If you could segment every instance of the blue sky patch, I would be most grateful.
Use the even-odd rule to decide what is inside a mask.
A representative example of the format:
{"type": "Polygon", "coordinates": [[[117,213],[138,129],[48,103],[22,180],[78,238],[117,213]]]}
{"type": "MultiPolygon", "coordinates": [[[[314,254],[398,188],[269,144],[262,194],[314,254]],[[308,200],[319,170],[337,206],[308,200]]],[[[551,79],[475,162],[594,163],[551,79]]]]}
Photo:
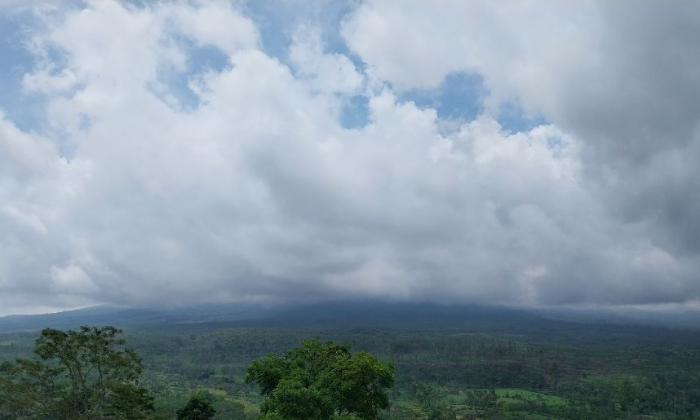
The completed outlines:
{"type": "Polygon", "coordinates": [[[483,102],[488,93],[481,76],[475,73],[459,72],[448,75],[437,89],[428,89],[412,90],[398,95],[399,101],[411,101],[421,108],[431,108],[436,110],[439,118],[466,122],[474,119],[484,111],[483,102]]]}
{"type": "Polygon", "coordinates": [[[504,131],[511,133],[526,131],[530,130],[537,126],[544,125],[549,123],[542,115],[531,115],[525,112],[518,101],[513,100],[501,104],[497,118],[497,120],[504,131]]]}
{"type": "MultiPolygon", "coordinates": [[[[160,69],[159,77],[159,81],[167,86],[168,92],[179,101],[181,107],[186,110],[196,109],[200,103],[199,97],[190,89],[189,84],[192,79],[195,75],[202,74],[211,71],[216,72],[220,72],[231,65],[228,56],[216,47],[208,45],[197,45],[191,39],[184,37],[176,37],[175,40],[185,51],[187,55],[187,63],[185,71],[181,71],[171,68],[160,69]]],[[[154,93],[160,96],[160,92],[154,91],[154,93]]]]}
{"type": "Polygon", "coordinates": [[[25,49],[23,36],[27,30],[28,14],[24,13],[10,13],[0,17],[0,87],[0,107],[5,115],[21,129],[26,130],[36,129],[43,117],[43,101],[39,95],[28,94],[22,90],[22,79],[24,74],[32,70],[34,63],[34,57],[25,49]]]}
{"type": "Polygon", "coordinates": [[[325,49],[329,53],[338,53],[346,55],[357,65],[359,60],[350,53],[340,32],[342,21],[356,6],[355,1],[343,0],[342,1],[308,2],[262,1],[245,3],[245,14],[254,21],[260,32],[262,48],[266,53],[276,58],[282,63],[289,64],[288,53],[292,38],[299,25],[308,25],[320,28],[325,49]]]}
{"type": "Polygon", "coordinates": [[[345,128],[352,129],[358,129],[367,125],[369,121],[369,100],[366,96],[358,95],[344,100],[341,111],[340,120],[341,125],[345,128]]]}

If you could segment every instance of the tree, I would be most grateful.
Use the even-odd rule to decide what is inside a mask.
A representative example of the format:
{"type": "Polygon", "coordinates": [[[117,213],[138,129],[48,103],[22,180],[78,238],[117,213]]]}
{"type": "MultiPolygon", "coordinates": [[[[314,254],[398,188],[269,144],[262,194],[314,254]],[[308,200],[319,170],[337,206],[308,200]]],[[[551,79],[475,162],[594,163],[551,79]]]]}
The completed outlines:
{"type": "Polygon", "coordinates": [[[321,420],[347,418],[370,420],[376,420],[379,410],[389,408],[389,402],[386,390],[394,385],[394,364],[381,362],[371,355],[363,351],[351,353],[348,345],[337,345],[331,342],[322,343],[317,339],[304,341],[300,346],[287,351],[282,357],[272,354],[254,362],[247,369],[246,382],[258,384],[261,393],[265,398],[261,406],[261,412],[265,419],[306,420],[321,420]]]}
{"type": "Polygon", "coordinates": [[[72,420],[143,419],[153,410],[152,401],[146,390],[138,385],[138,378],[143,370],[141,361],[134,351],[126,348],[122,331],[113,327],[84,327],[77,331],[63,331],[45,328],[36,342],[34,352],[38,356],[33,359],[19,359],[14,363],[4,363],[0,369],[0,419],[6,418],[16,420],[72,420]]]}
{"type": "Polygon", "coordinates": [[[186,405],[177,412],[177,420],[209,420],[213,418],[215,414],[215,410],[212,404],[205,396],[196,394],[191,398],[186,405]]]}
{"type": "Polygon", "coordinates": [[[223,400],[215,404],[216,413],[212,420],[247,420],[248,418],[245,412],[245,407],[242,403],[230,401],[223,400]]]}

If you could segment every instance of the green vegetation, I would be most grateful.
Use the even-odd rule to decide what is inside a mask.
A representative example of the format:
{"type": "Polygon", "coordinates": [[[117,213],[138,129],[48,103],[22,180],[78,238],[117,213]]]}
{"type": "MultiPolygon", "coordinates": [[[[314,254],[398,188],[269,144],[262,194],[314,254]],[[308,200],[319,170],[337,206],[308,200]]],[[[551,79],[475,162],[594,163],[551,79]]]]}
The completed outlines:
{"type": "Polygon", "coordinates": [[[304,341],[300,346],[290,350],[282,357],[271,354],[260,360],[253,362],[247,370],[246,383],[256,383],[265,399],[261,405],[262,419],[308,420],[351,419],[374,420],[379,411],[389,407],[389,400],[385,390],[394,385],[394,368],[391,364],[381,362],[363,350],[351,355],[349,346],[337,345],[331,342],[323,344],[317,339],[304,341]]]}
{"type": "MultiPolygon", "coordinates": [[[[386,420],[425,420],[528,419],[536,420],[623,419],[672,420],[700,419],[700,334],[695,331],[625,326],[589,325],[539,320],[481,320],[456,323],[438,322],[427,325],[386,322],[380,326],[354,326],[339,322],[317,325],[301,322],[292,326],[205,323],[201,324],[130,328],[124,332],[130,347],[144,360],[142,373],[137,358],[126,364],[136,369],[115,382],[148,392],[129,394],[141,401],[137,415],[174,420],[194,396],[214,408],[212,420],[252,420],[258,417],[299,419],[351,417],[386,420]],[[346,402],[374,377],[378,384],[364,406],[350,406],[346,402]],[[365,378],[352,373],[369,372],[365,378]],[[389,386],[393,368],[394,387],[389,386]]],[[[29,358],[36,335],[28,333],[0,334],[0,365],[4,362],[0,395],[0,420],[44,419],[36,401],[29,411],[21,406],[34,398],[32,392],[18,392],[31,386],[46,386],[48,377],[55,378],[59,391],[55,407],[73,407],[77,395],[88,396],[95,394],[75,392],[66,367],[58,356],[29,358]],[[37,362],[46,368],[30,370],[37,362]],[[14,361],[17,356],[32,363],[14,361]]],[[[104,410],[105,418],[132,418],[117,404],[118,386],[109,389],[105,406],[120,408],[104,410]]],[[[121,341],[115,341],[107,346],[123,358],[128,354],[121,341]]],[[[56,337],[53,341],[76,342],[78,332],[56,337]]],[[[91,336],[94,328],[81,334],[91,336]]]]}
{"type": "Polygon", "coordinates": [[[139,386],[137,380],[142,371],[141,361],[133,350],[120,348],[125,344],[120,331],[112,327],[96,328],[83,327],[78,331],[43,330],[36,342],[34,359],[18,359],[14,364],[6,362],[2,366],[0,380],[0,417],[17,420],[60,420],[145,419],[153,410],[152,401],[145,388],[139,386]]]}
{"type": "Polygon", "coordinates": [[[177,412],[177,420],[210,420],[215,416],[216,411],[211,402],[203,395],[194,395],[187,403],[186,405],[177,412]]]}

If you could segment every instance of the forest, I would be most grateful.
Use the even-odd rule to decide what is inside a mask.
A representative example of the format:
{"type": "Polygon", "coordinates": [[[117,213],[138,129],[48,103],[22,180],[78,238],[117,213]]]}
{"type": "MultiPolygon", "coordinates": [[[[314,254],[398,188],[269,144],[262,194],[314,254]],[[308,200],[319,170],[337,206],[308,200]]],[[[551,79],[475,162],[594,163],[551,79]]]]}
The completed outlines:
{"type": "MultiPolygon", "coordinates": [[[[434,310],[423,314],[413,312],[414,319],[401,310],[374,313],[366,308],[353,319],[352,312],[339,308],[336,314],[323,314],[329,308],[320,308],[315,312],[296,317],[289,313],[264,320],[184,323],[125,327],[126,344],[142,361],[139,383],[151,396],[153,409],[162,419],[176,419],[179,411],[194,397],[207,401],[215,410],[212,418],[219,420],[252,420],[260,416],[265,399],[258,384],[245,379],[251,365],[271,354],[281,355],[309,340],[338,343],[352,353],[365,352],[393,369],[394,377],[391,386],[385,387],[389,403],[374,416],[385,420],[525,419],[700,419],[700,334],[693,330],[662,327],[565,322],[511,313],[469,311],[459,314],[434,310]]],[[[0,333],[0,363],[31,355],[39,332],[0,333]]]]}

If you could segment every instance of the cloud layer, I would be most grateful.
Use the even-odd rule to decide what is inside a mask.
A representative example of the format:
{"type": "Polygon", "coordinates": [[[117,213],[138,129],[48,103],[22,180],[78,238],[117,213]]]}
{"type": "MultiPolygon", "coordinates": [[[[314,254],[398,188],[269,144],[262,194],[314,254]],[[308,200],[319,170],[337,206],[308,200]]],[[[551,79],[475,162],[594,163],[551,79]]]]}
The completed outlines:
{"type": "MultiPolygon", "coordinates": [[[[42,118],[31,128],[0,114],[0,313],[28,312],[101,303],[178,304],[219,301],[353,297],[513,304],[526,306],[680,304],[697,299],[700,292],[700,132],[700,9],[688,3],[633,2],[566,4],[547,2],[439,2],[369,1],[350,9],[336,26],[297,17],[293,28],[278,28],[288,42],[283,55],[271,50],[258,14],[245,4],[164,2],[137,6],[112,2],[90,2],[61,8],[37,3],[29,13],[23,47],[32,54],[31,70],[17,77],[23,92],[41,102],[42,118]],[[464,102],[484,100],[477,118],[444,121],[434,109],[406,100],[406,93],[438,89],[453,74],[478,74],[488,93],[485,98],[465,97],[464,102]],[[524,115],[538,115],[548,123],[517,131],[505,130],[500,117],[505,106],[515,103],[524,115]],[[359,100],[368,124],[349,128],[342,118],[359,100]]],[[[27,16],[25,6],[8,2],[6,12],[27,16]]]]}

